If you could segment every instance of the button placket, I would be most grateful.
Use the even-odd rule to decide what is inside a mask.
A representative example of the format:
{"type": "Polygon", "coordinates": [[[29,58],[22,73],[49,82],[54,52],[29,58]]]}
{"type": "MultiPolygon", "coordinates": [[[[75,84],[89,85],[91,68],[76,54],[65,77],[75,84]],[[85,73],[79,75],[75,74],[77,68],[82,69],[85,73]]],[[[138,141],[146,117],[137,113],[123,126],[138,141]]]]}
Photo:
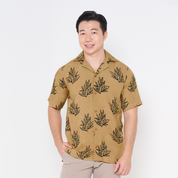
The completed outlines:
{"type": "MultiPolygon", "coordinates": [[[[97,93],[94,89],[93,96],[93,111],[94,115],[93,113],[94,117],[94,120],[96,120],[95,119],[97,112],[97,106],[96,108],[97,104],[97,95],[96,97],[97,93]]],[[[95,137],[93,139],[94,143],[93,141],[94,147],[94,154],[96,149],[97,149],[96,138],[95,139],[97,130],[96,125],[98,124],[94,123],[96,122],[94,121],[93,133],[93,137],[95,137]]],[[[95,80],[97,83],[97,75],[98,74],[94,73],[93,78],[93,85],[95,85],[95,80]]],[[[94,156],[95,158],[95,153],[94,156]]]]}

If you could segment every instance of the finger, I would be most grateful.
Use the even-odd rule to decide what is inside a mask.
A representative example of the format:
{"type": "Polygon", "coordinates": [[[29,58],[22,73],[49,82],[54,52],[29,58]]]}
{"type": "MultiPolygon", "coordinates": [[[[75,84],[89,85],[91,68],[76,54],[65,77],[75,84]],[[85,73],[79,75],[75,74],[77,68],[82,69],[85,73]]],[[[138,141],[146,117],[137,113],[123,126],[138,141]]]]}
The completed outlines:
{"type": "Polygon", "coordinates": [[[118,162],[115,166],[114,171],[115,172],[119,169],[119,165],[118,162]]]}
{"type": "Polygon", "coordinates": [[[127,170],[127,176],[130,172],[130,169],[127,170]]]}
{"type": "Polygon", "coordinates": [[[127,170],[123,170],[122,175],[127,175],[126,172],[127,174],[127,170]]]}
{"type": "Polygon", "coordinates": [[[124,169],[121,165],[118,172],[119,175],[123,175],[122,174],[124,170],[124,169]]]}
{"type": "Polygon", "coordinates": [[[125,175],[128,175],[129,173],[129,171],[127,171],[126,170],[125,175]]]}
{"type": "Polygon", "coordinates": [[[126,169],[123,174],[126,175],[128,175],[130,170],[128,169],[126,169]]]}
{"type": "Polygon", "coordinates": [[[72,146],[67,142],[66,141],[66,146],[70,148],[72,148],[72,146]]]}

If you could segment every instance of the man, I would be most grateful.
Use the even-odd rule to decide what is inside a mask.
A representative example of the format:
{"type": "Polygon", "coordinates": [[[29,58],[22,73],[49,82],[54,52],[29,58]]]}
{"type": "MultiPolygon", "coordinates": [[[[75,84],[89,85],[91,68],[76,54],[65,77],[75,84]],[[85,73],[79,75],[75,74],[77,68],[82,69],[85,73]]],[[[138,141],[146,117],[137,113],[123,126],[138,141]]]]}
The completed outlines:
{"type": "Polygon", "coordinates": [[[137,123],[137,107],[142,104],[139,95],[135,78],[131,70],[125,65],[115,58],[105,50],[103,46],[107,36],[107,24],[106,20],[103,16],[92,11],[85,11],[78,19],[76,25],[80,45],[83,50],[77,57],[62,67],[56,72],[50,97],[48,98],[49,104],[48,115],[49,113],[49,122],[55,144],[62,158],[63,164],[61,178],[69,178],[73,177],[80,178],[90,178],[93,172],[94,178],[114,178],[129,174],[131,167],[131,157],[136,133],[137,123]],[[67,99],[67,111],[65,132],[68,142],[63,142],[61,134],[61,118],[60,111],[67,99]],[[124,135],[123,133],[122,114],[122,110],[124,115],[124,135]]]}

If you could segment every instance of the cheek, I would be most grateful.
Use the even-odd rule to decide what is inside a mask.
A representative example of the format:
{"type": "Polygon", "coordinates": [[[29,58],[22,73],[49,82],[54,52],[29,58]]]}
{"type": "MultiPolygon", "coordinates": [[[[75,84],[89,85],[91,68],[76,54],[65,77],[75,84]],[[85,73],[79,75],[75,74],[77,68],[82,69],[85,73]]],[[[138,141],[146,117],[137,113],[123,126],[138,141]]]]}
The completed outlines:
{"type": "Polygon", "coordinates": [[[97,44],[100,45],[102,45],[103,44],[103,40],[100,38],[97,39],[97,44]]]}
{"type": "Polygon", "coordinates": [[[84,41],[84,39],[80,37],[79,39],[79,43],[82,44],[84,41]]]}

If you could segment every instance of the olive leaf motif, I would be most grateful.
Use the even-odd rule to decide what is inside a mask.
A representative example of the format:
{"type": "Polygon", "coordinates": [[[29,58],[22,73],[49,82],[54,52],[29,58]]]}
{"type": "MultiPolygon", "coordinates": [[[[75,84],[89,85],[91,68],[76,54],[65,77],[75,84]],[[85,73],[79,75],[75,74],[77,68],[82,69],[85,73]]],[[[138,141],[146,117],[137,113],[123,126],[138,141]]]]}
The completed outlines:
{"type": "Polygon", "coordinates": [[[111,58],[108,58],[107,63],[111,62],[115,62],[115,60],[111,58]]]}
{"type": "Polygon", "coordinates": [[[57,92],[55,83],[55,79],[54,78],[52,89],[51,94],[55,95],[57,92]]]}
{"type": "Polygon", "coordinates": [[[79,76],[78,71],[75,71],[75,67],[71,68],[70,67],[69,75],[70,76],[66,77],[66,79],[68,83],[72,83],[72,84],[76,82],[80,77],[80,74],[79,76]]]}
{"type": "Polygon", "coordinates": [[[129,104],[129,103],[130,102],[126,101],[126,97],[125,99],[122,93],[120,96],[121,102],[121,107],[123,110],[126,109],[129,104]]]}
{"type": "Polygon", "coordinates": [[[65,66],[65,65],[61,67],[62,72],[63,70],[65,66]]]}
{"type": "Polygon", "coordinates": [[[75,148],[79,145],[80,141],[78,131],[75,132],[74,130],[72,136],[72,141],[73,143],[72,144],[75,148]]]}
{"type": "Polygon", "coordinates": [[[65,88],[67,88],[64,80],[64,76],[62,79],[60,79],[59,83],[60,87],[64,89],[65,88]]]}
{"type": "Polygon", "coordinates": [[[80,55],[73,61],[76,61],[74,62],[79,61],[81,65],[82,65],[84,61],[84,57],[82,53],[81,55],[80,55]]]}
{"type": "Polygon", "coordinates": [[[137,87],[136,81],[134,76],[133,74],[132,79],[129,86],[128,85],[128,90],[131,92],[135,92],[135,91],[137,87]]]}
{"type": "Polygon", "coordinates": [[[70,155],[71,153],[72,152],[68,149],[66,152],[70,155]]]}
{"type": "Polygon", "coordinates": [[[81,151],[77,152],[77,156],[83,160],[85,158],[86,158],[90,157],[93,152],[94,151],[91,151],[90,145],[85,147],[87,148],[83,151],[81,151]]]}
{"type": "Polygon", "coordinates": [[[65,101],[61,101],[59,105],[57,105],[54,107],[52,108],[59,110],[62,108],[65,103],[65,101]]]}
{"type": "Polygon", "coordinates": [[[67,98],[70,99],[70,94],[68,90],[67,98]]]}
{"type": "Polygon", "coordinates": [[[80,106],[79,108],[77,103],[76,105],[74,101],[69,105],[71,106],[67,109],[69,109],[69,113],[75,115],[75,116],[78,115],[80,111],[80,106]]]}
{"type": "Polygon", "coordinates": [[[118,158],[116,158],[115,164],[117,164],[118,160],[118,158]]]}
{"type": "Polygon", "coordinates": [[[122,134],[123,125],[121,120],[120,119],[120,125],[119,130],[122,134]]]}
{"type": "Polygon", "coordinates": [[[100,72],[101,68],[101,66],[105,63],[101,63],[96,72],[94,73],[97,74],[100,72]]]}
{"type": "Polygon", "coordinates": [[[95,80],[95,84],[93,88],[97,93],[101,94],[103,92],[108,92],[109,86],[107,86],[106,87],[105,82],[102,76],[102,78],[99,77],[99,80],[96,82],[95,80]]]}
{"type": "Polygon", "coordinates": [[[116,69],[114,69],[114,72],[110,71],[111,74],[111,78],[112,77],[118,81],[118,83],[124,83],[126,81],[127,77],[126,75],[125,80],[124,79],[123,72],[122,74],[121,68],[116,67],[116,69]]]}
{"type": "Polygon", "coordinates": [[[113,140],[119,144],[123,142],[123,138],[121,133],[116,127],[114,131],[113,129],[113,134],[109,134],[111,135],[113,140]]]}
{"type": "Polygon", "coordinates": [[[87,81],[86,79],[85,82],[84,86],[81,86],[82,90],[80,90],[79,94],[84,97],[86,97],[91,94],[93,93],[93,88],[91,86],[90,80],[87,81]]]}
{"type": "Polygon", "coordinates": [[[104,109],[102,112],[100,109],[100,113],[95,115],[98,117],[95,117],[95,121],[99,126],[104,127],[102,126],[107,126],[109,121],[109,119],[106,119],[106,114],[104,114],[104,109]]]}
{"type": "Polygon", "coordinates": [[[66,124],[65,131],[71,131],[69,119],[69,117],[67,117],[66,120],[66,124]]]}
{"type": "Polygon", "coordinates": [[[98,144],[98,147],[95,152],[96,152],[97,155],[101,157],[107,156],[111,156],[109,155],[111,151],[112,150],[107,150],[107,145],[105,145],[105,141],[102,141],[100,147],[98,144]]]}
{"type": "Polygon", "coordinates": [[[112,99],[112,103],[109,103],[110,107],[111,110],[113,114],[117,114],[119,111],[118,103],[117,102],[117,98],[114,97],[113,101],[112,99]]]}
{"type": "Polygon", "coordinates": [[[95,121],[91,121],[91,117],[89,116],[89,112],[86,116],[86,113],[84,116],[84,120],[81,120],[82,124],[79,125],[81,126],[80,129],[87,132],[88,130],[94,126],[93,123],[95,121]]]}

